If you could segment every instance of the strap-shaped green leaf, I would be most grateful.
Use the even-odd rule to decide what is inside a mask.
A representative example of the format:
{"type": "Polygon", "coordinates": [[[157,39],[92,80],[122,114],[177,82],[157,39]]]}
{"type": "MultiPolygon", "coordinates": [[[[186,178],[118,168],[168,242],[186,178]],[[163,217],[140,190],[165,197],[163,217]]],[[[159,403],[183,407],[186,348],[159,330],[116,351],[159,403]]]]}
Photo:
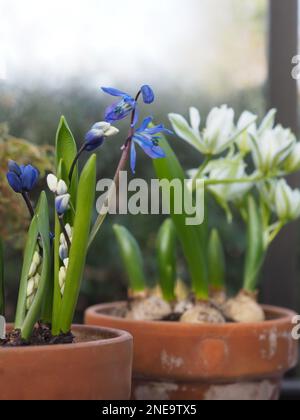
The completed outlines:
{"type": "Polygon", "coordinates": [[[23,264],[21,277],[19,289],[18,301],[16,310],[15,327],[17,329],[21,329],[26,315],[26,307],[27,287],[28,275],[32,262],[34,253],[36,248],[38,235],[38,227],[36,214],[32,220],[28,233],[23,259],[23,264]]]}
{"type": "Polygon", "coordinates": [[[4,316],[5,314],[5,293],[4,274],[4,252],[3,241],[1,237],[0,240],[0,315],[4,316]]]}
{"type": "Polygon", "coordinates": [[[177,237],[176,233],[176,229],[172,220],[168,218],[163,224],[160,229],[158,234],[156,246],[157,252],[157,258],[159,281],[163,296],[165,300],[171,302],[175,300],[175,288],[177,271],[176,252],[176,241],[177,237]]]}
{"type": "Polygon", "coordinates": [[[249,195],[248,200],[247,240],[247,248],[245,264],[244,281],[244,289],[248,291],[253,292],[256,290],[259,273],[263,263],[265,256],[264,242],[263,233],[263,226],[261,214],[253,196],[249,195]]]}
{"type": "Polygon", "coordinates": [[[50,240],[49,217],[48,205],[45,192],[42,192],[39,201],[34,218],[31,225],[28,242],[26,247],[20,290],[17,317],[15,328],[20,328],[22,338],[26,340],[29,339],[35,324],[40,318],[46,292],[49,288],[51,266],[50,240]],[[26,304],[27,286],[28,274],[36,246],[37,239],[40,241],[43,253],[42,262],[41,276],[38,288],[36,294],[28,312],[26,313],[26,304]]]}
{"type": "Polygon", "coordinates": [[[115,224],[113,228],[119,245],[124,266],[126,270],[128,276],[131,292],[140,292],[145,291],[146,283],[143,266],[143,259],[141,251],[139,246],[136,240],[130,232],[125,227],[115,224]]]}
{"type": "Polygon", "coordinates": [[[225,285],[225,274],[226,270],[225,265],[225,258],[223,246],[217,229],[213,229],[210,236],[209,240],[208,249],[208,259],[209,277],[209,281],[212,287],[216,290],[220,290],[224,289],[225,285]]]}
{"type": "MultiPolygon", "coordinates": [[[[208,299],[208,281],[206,255],[206,229],[205,224],[197,226],[186,225],[186,220],[189,216],[185,213],[181,214],[175,214],[174,207],[174,195],[171,190],[170,199],[171,216],[176,228],[177,232],[188,266],[189,271],[191,278],[193,289],[198,299],[208,299]]],[[[174,152],[165,138],[161,135],[160,145],[164,150],[166,154],[166,158],[153,160],[156,173],[159,179],[166,179],[170,181],[178,178],[183,184],[185,177],[184,172],[174,152]]]]}
{"type": "MultiPolygon", "coordinates": [[[[59,125],[56,136],[56,165],[57,173],[62,160],[63,162],[64,170],[60,170],[60,175],[63,180],[69,185],[69,181],[68,176],[73,162],[76,157],[77,153],[77,146],[74,137],[66,120],[62,115],[59,125]]],[[[71,195],[71,201],[74,208],[76,205],[76,198],[78,182],[78,166],[77,163],[73,174],[71,186],[69,186],[69,190],[71,195]]]]}
{"type": "Polygon", "coordinates": [[[61,332],[66,333],[70,331],[71,326],[80,290],[81,280],[83,275],[87,252],[89,236],[95,196],[96,180],[96,155],[92,155],[86,164],[83,170],[79,181],[77,198],[76,213],[74,222],[72,246],[71,246],[64,293],[61,306],[59,321],[59,327],[61,332]]]}

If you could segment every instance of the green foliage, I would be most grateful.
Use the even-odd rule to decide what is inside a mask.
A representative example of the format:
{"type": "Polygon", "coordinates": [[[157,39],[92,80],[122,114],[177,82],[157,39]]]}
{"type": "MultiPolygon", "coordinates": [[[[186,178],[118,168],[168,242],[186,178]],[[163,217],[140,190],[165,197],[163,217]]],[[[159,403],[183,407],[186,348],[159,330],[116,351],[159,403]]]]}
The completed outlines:
{"type": "Polygon", "coordinates": [[[81,174],[77,194],[76,212],[74,222],[73,239],[69,257],[69,263],[67,271],[66,283],[60,310],[59,323],[59,331],[65,333],[69,332],[70,330],[76,307],[87,254],[89,236],[95,196],[96,182],[96,155],[92,155],[86,164],[81,174]]]}
{"type": "MultiPolygon", "coordinates": [[[[190,226],[186,225],[186,218],[189,216],[183,212],[183,214],[175,214],[174,207],[174,202],[173,191],[171,191],[170,198],[170,202],[171,216],[177,231],[177,234],[180,241],[187,262],[193,289],[198,299],[208,299],[209,292],[208,289],[207,264],[206,259],[206,245],[205,243],[206,229],[205,225],[199,226],[190,226]]],[[[167,157],[164,159],[157,159],[153,161],[157,176],[161,180],[166,179],[170,181],[177,179],[184,183],[185,175],[183,170],[175,154],[166,139],[162,137],[159,143],[165,152],[167,157]]]]}
{"type": "Polygon", "coordinates": [[[265,256],[264,242],[263,233],[263,226],[261,214],[253,196],[249,195],[248,199],[247,208],[247,247],[245,264],[244,281],[244,289],[251,292],[255,291],[257,287],[257,282],[260,270],[262,266],[265,256]]]}
{"type": "Polygon", "coordinates": [[[208,253],[209,281],[214,290],[220,290],[224,289],[225,285],[226,268],[225,265],[225,258],[223,246],[217,229],[213,229],[210,235],[208,246],[208,253]]]}
{"type": "Polygon", "coordinates": [[[138,293],[144,291],[146,287],[146,283],[143,266],[143,259],[140,248],[136,240],[133,236],[125,227],[115,224],[113,228],[119,245],[123,262],[126,272],[128,276],[130,288],[133,293],[138,293]]]}
{"type": "Polygon", "coordinates": [[[176,258],[176,242],[177,240],[176,229],[172,220],[168,218],[163,224],[160,229],[158,234],[156,246],[157,252],[158,275],[158,279],[162,292],[163,296],[165,300],[171,302],[176,299],[175,294],[176,276],[177,272],[176,267],[177,267],[176,258]]]}

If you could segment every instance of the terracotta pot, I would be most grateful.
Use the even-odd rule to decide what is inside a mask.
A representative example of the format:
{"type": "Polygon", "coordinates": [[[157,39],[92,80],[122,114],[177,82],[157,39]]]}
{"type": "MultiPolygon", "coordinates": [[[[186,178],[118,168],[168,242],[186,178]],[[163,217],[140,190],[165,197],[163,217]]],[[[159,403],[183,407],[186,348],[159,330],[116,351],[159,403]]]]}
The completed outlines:
{"type": "Polygon", "coordinates": [[[264,307],[268,321],[250,324],[198,325],[164,322],[148,322],[128,320],[111,315],[127,304],[123,303],[96,306],[86,310],[85,321],[89,324],[121,328],[130,332],[134,338],[133,399],[144,400],[274,400],[279,397],[281,379],[285,373],[296,365],[298,358],[298,343],[291,337],[293,312],[275,307],[264,307]]]}
{"type": "Polygon", "coordinates": [[[39,346],[12,348],[0,348],[0,400],[108,400],[117,399],[124,400],[129,399],[131,390],[132,344],[132,337],[127,332],[110,329],[85,326],[74,326],[72,331],[76,338],[76,343],[67,345],[39,346]]]}

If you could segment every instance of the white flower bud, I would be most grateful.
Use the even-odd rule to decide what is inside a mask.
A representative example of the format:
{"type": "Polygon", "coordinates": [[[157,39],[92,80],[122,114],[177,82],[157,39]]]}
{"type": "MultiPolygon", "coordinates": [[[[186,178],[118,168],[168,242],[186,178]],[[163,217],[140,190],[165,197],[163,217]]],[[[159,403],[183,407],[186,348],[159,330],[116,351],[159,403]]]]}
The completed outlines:
{"type": "Polygon", "coordinates": [[[300,217],[300,190],[292,190],[285,180],[281,179],[283,180],[278,181],[275,188],[275,207],[277,215],[279,219],[285,222],[294,220],[300,217]]]}
{"type": "Polygon", "coordinates": [[[60,180],[59,181],[57,185],[57,195],[64,195],[68,192],[68,188],[65,182],[66,181],[60,180]]]}
{"type": "Polygon", "coordinates": [[[71,224],[66,224],[65,227],[66,233],[67,231],[68,236],[70,239],[71,241],[73,234],[73,228],[69,225],[71,224]]]}
{"type": "Polygon", "coordinates": [[[33,278],[36,291],[37,290],[39,285],[40,279],[41,278],[40,274],[36,274],[34,278],[33,278]]]}
{"type": "Polygon", "coordinates": [[[57,192],[57,188],[58,182],[57,177],[53,174],[49,174],[47,177],[47,183],[49,190],[55,193],[57,192]]]}
{"type": "Polygon", "coordinates": [[[30,278],[32,277],[36,274],[37,270],[37,264],[34,262],[32,262],[32,263],[29,270],[28,277],[30,278]]]}
{"type": "Polygon", "coordinates": [[[66,269],[68,268],[69,262],[69,258],[67,258],[63,260],[63,263],[66,269]]]}
{"type": "Polygon", "coordinates": [[[33,258],[33,262],[37,265],[35,266],[39,266],[41,262],[41,257],[39,253],[40,252],[35,251],[33,258]]]}
{"type": "Polygon", "coordinates": [[[65,267],[61,267],[59,273],[59,285],[61,289],[65,283],[66,277],[66,269],[65,267]]]}
{"type": "Polygon", "coordinates": [[[32,278],[28,281],[27,286],[27,297],[32,295],[34,292],[35,285],[34,278],[32,278]]]}
{"type": "Polygon", "coordinates": [[[285,160],[284,165],[284,170],[288,173],[296,172],[296,171],[300,170],[300,142],[297,142],[291,151],[291,152],[287,159],[285,160]]]}
{"type": "Polygon", "coordinates": [[[222,107],[218,108],[213,108],[209,114],[207,119],[206,126],[203,136],[203,140],[206,147],[207,153],[212,154],[220,154],[229,147],[231,140],[233,140],[234,122],[234,113],[233,109],[227,107],[227,105],[223,105],[222,107]]]}

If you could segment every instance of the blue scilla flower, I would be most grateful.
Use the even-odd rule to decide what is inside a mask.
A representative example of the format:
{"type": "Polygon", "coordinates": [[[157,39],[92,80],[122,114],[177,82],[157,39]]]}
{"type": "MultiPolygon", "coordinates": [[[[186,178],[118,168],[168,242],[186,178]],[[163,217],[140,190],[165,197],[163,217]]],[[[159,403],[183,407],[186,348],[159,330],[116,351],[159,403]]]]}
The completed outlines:
{"type": "Polygon", "coordinates": [[[136,149],[135,144],[139,145],[148,156],[153,159],[162,158],[166,157],[166,155],[162,148],[159,146],[160,134],[164,133],[169,134],[173,134],[170,130],[166,129],[162,124],[160,125],[148,127],[152,124],[153,118],[149,117],[144,120],[142,124],[135,132],[134,136],[132,137],[131,152],[131,169],[133,173],[135,173],[136,163],[136,149]]]}
{"type": "Polygon", "coordinates": [[[39,176],[39,172],[36,168],[31,165],[19,165],[13,161],[9,161],[8,166],[7,179],[9,184],[13,190],[17,193],[25,193],[29,192],[36,186],[39,176]]]}
{"type": "Polygon", "coordinates": [[[146,104],[151,104],[154,100],[154,93],[152,89],[149,85],[145,85],[141,87],[136,99],[130,95],[124,92],[114,88],[108,87],[102,87],[102,91],[112,96],[119,97],[122,99],[108,107],[105,112],[105,121],[110,123],[121,120],[127,117],[131,112],[135,111],[133,126],[137,124],[138,118],[137,99],[141,93],[146,104]]]}

